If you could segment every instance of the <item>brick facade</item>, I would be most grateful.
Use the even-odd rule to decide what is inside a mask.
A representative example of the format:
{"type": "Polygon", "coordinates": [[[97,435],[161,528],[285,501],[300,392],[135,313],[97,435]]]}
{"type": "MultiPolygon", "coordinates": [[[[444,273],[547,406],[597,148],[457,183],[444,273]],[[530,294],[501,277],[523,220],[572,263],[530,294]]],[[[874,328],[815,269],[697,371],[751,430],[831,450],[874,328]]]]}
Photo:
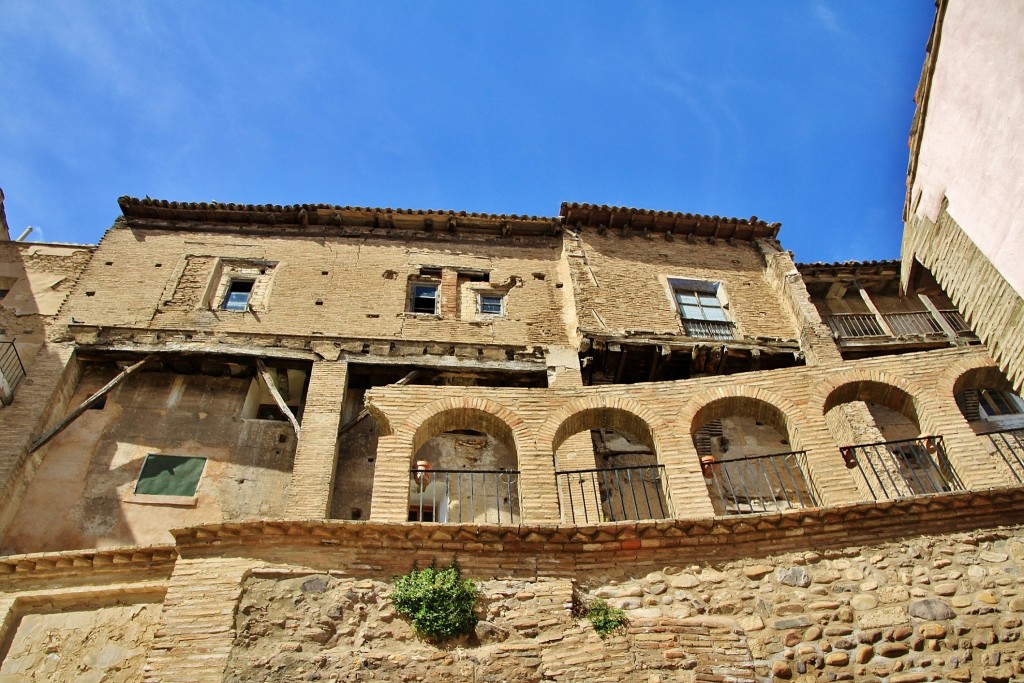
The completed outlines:
{"type": "MultiPolygon", "coordinates": [[[[903,537],[944,544],[952,533],[999,539],[990,564],[1020,534],[1022,473],[956,402],[964,391],[1004,390],[1006,381],[984,347],[959,345],[917,351],[896,344],[869,357],[845,359],[791,258],[775,241],[777,227],[761,222],[572,205],[557,219],[324,207],[190,205],[123,198],[121,217],[86,260],[73,257],[71,290],[12,405],[3,409],[4,557],[0,557],[0,635],[31,655],[38,591],[77,593],[75,603],[105,609],[99,594],[134,590],[159,607],[138,680],[273,680],[365,670],[395,671],[411,656],[417,676],[469,680],[506,665],[512,680],[568,680],[585,675],[620,680],[788,679],[803,669],[896,681],[901,670],[946,671],[916,659],[877,661],[794,622],[794,604],[810,601],[822,629],[841,629],[863,610],[867,633],[874,610],[808,591],[760,606],[721,593],[760,586],[788,592],[791,566],[829,548],[827,572],[854,571],[852,557],[882,543],[889,558],[903,537]],[[473,667],[416,641],[386,608],[387,580],[412,566],[455,556],[490,595],[473,667]],[[208,457],[194,495],[148,497],[132,492],[148,455],[208,457]],[[630,629],[603,642],[576,619],[573,603],[605,596],[628,611],[630,629]],[[701,336],[690,329],[676,290],[700,292],[725,316],[729,334],[701,336]],[[104,400],[31,454],[29,446],[111,379],[104,400]],[[891,421],[914,437],[907,453],[876,446],[891,421]],[[786,656],[769,643],[797,632],[808,647],[786,656]],[[304,657],[329,641],[344,645],[346,656],[304,657]],[[312,606],[336,588],[347,607],[312,606]],[[79,467],[88,480],[61,485],[79,467]],[[467,511],[472,523],[455,524],[455,509],[467,511]],[[925,476],[940,477],[931,490],[920,487],[925,476]],[[580,647],[603,649],[580,660],[580,647]]],[[[909,596],[895,606],[901,625],[914,608],[909,596]]],[[[1006,591],[999,605],[1024,612],[1006,591]]],[[[126,671],[144,659],[124,654],[126,671]]]]}

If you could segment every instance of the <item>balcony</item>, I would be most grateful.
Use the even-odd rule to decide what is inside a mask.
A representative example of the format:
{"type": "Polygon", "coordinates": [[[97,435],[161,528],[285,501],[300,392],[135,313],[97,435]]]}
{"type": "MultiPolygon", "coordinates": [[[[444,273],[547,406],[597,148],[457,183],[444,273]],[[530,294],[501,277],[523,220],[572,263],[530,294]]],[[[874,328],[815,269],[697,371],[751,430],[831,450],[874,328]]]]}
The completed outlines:
{"type": "Polygon", "coordinates": [[[516,470],[436,470],[423,468],[410,470],[409,521],[466,524],[519,524],[521,517],[519,486],[520,472],[516,470]]]}
{"type": "Polygon", "coordinates": [[[1012,429],[986,433],[984,436],[987,438],[995,453],[1005,464],[1011,475],[1018,484],[1024,484],[1024,429],[1012,429]]]}
{"type": "Polygon", "coordinates": [[[574,524],[589,524],[620,521],[669,518],[671,513],[665,493],[664,478],[664,467],[660,465],[557,471],[556,476],[558,487],[560,507],[564,521],[574,524]]]}
{"type": "Polygon", "coordinates": [[[948,461],[941,436],[930,436],[907,440],[882,442],[844,447],[841,451],[848,468],[857,470],[868,492],[875,500],[904,498],[919,495],[963,490],[964,488],[957,475],[948,461]]]}
{"type": "Polygon", "coordinates": [[[828,314],[822,316],[846,356],[855,357],[903,351],[920,350],[966,344],[977,343],[977,339],[960,313],[954,309],[937,310],[938,315],[930,311],[917,311],[879,314],[861,313],[828,314]]]}
{"type": "Polygon", "coordinates": [[[814,507],[818,504],[805,475],[806,452],[801,451],[730,459],[717,459],[712,456],[703,456],[702,461],[702,470],[716,514],[745,514],[775,512],[805,507],[814,507]]]}
{"type": "Polygon", "coordinates": [[[25,370],[13,341],[7,342],[0,342],[0,404],[7,406],[13,401],[14,391],[19,382],[25,377],[25,370]]]}

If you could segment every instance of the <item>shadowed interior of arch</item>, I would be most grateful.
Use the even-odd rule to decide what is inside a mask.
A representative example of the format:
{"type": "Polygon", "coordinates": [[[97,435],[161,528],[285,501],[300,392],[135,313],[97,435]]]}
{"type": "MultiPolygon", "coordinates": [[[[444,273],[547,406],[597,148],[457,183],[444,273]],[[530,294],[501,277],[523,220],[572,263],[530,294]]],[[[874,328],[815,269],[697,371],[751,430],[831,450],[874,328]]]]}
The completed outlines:
{"type": "Polygon", "coordinates": [[[510,427],[497,416],[478,409],[450,409],[434,415],[423,423],[414,435],[409,482],[409,521],[448,523],[517,524],[521,521],[520,478],[516,440],[510,427]]]}
{"type": "Polygon", "coordinates": [[[664,468],[659,462],[655,437],[650,425],[641,417],[621,408],[596,407],[578,411],[562,422],[552,442],[562,520],[571,523],[587,523],[666,518],[672,515],[664,479],[664,468]]]}
{"type": "Polygon", "coordinates": [[[699,410],[691,422],[691,434],[716,515],[777,512],[795,508],[815,506],[818,499],[807,475],[806,455],[801,451],[793,451],[786,415],[775,406],[765,401],[748,397],[730,397],[713,401],[699,410]]]}
{"type": "Polygon", "coordinates": [[[841,453],[859,488],[867,499],[894,499],[917,495],[955,490],[962,487],[946,457],[941,435],[922,435],[920,418],[914,397],[900,387],[880,381],[865,380],[846,383],[834,389],[824,402],[825,421],[836,443],[841,444],[841,453]]]}

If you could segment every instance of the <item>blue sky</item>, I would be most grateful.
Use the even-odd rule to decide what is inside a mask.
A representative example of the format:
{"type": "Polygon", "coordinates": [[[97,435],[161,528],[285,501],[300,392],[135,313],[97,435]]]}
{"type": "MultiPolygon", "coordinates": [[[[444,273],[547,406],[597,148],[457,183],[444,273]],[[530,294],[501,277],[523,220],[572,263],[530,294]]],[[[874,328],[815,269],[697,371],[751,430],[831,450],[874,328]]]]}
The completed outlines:
{"type": "Polygon", "coordinates": [[[35,225],[34,239],[95,243],[119,213],[115,199],[124,194],[173,200],[287,204],[311,203],[554,215],[565,200],[781,221],[781,240],[802,261],[898,258],[909,127],[934,4],[931,0],[764,2],[294,2],[186,1],[138,2],[0,0],[0,181],[12,234],[35,225]]]}

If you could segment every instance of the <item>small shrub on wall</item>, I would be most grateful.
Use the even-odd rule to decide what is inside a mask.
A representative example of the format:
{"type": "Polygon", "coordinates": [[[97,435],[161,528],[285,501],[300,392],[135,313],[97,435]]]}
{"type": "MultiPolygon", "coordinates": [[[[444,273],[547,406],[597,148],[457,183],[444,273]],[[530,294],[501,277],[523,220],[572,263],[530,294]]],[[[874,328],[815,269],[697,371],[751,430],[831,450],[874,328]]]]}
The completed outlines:
{"type": "Polygon", "coordinates": [[[439,642],[472,632],[478,620],[473,610],[479,593],[477,586],[470,580],[462,578],[458,561],[454,559],[448,568],[438,570],[434,562],[427,568],[420,570],[415,565],[409,574],[395,578],[391,599],[398,613],[408,618],[415,632],[422,637],[439,642]]]}

